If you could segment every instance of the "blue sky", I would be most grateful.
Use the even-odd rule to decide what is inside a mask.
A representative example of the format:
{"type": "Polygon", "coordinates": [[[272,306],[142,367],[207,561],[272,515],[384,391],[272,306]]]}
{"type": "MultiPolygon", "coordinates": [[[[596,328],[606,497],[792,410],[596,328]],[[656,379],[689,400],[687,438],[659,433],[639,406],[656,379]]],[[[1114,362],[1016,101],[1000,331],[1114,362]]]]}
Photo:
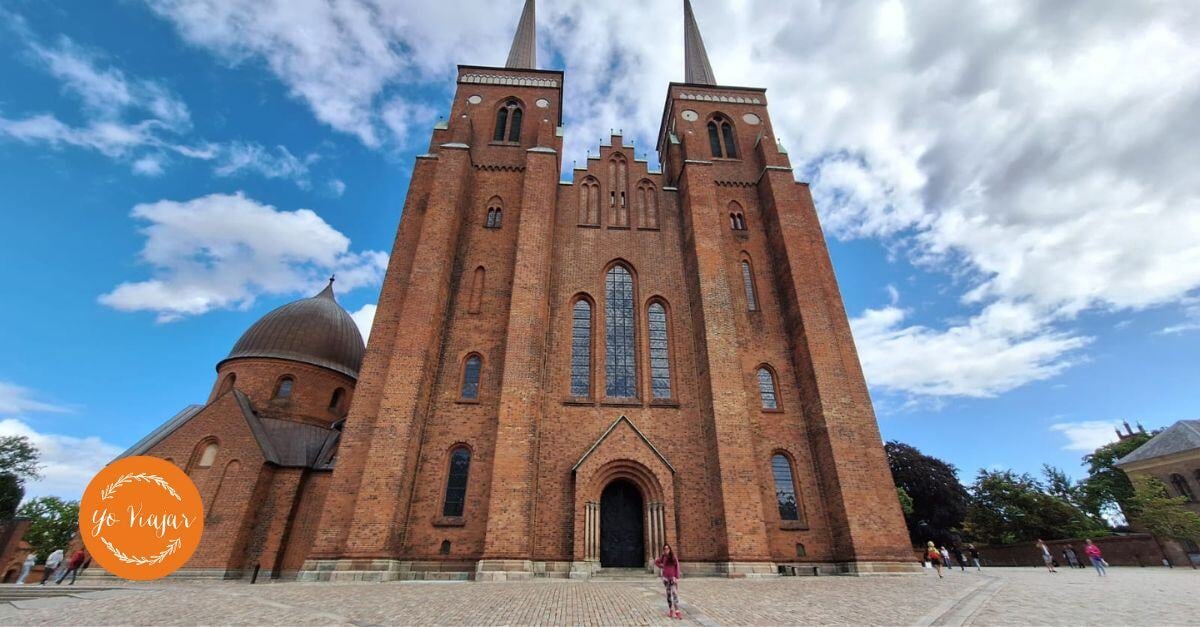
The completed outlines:
{"type": "MultiPolygon", "coordinates": [[[[1046,461],[1079,475],[1079,458],[1124,418],[1154,428],[1197,415],[1200,291],[1200,115],[1200,13],[1186,7],[1122,1],[1079,17],[1033,4],[862,1],[829,5],[699,1],[694,4],[719,81],[767,87],[773,121],[802,179],[812,183],[885,438],[905,441],[956,464],[968,479],[980,466],[1035,471],[1046,461]]],[[[186,405],[206,398],[218,362],[249,323],[279,304],[316,291],[336,271],[340,303],[362,320],[370,320],[414,161],[451,96],[455,63],[501,64],[520,8],[517,0],[463,7],[396,2],[280,3],[243,0],[165,0],[77,3],[65,8],[18,0],[0,6],[0,209],[9,233],[0,253],[8,281],[0,335],[0,432],[29,434],[46,452],[47,474],[30,492],[71,495],[103,463],[186,405]]],[[[538,6],[541,65],[566,68],[566,168],[618,127],[641,148],[653,144],[667,82],[682,76],[681,11],[675,2],[653,3],[639,15],[573,0],[538,6]]]]}

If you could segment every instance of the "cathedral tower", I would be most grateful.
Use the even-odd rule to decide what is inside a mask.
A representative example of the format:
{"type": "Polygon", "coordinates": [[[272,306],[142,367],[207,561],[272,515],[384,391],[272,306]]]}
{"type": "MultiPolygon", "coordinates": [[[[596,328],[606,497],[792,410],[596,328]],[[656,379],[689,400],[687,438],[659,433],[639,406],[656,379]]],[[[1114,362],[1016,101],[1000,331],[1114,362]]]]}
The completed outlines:
{"type": "Polygon", "coordinates": [[[462,577],[498,580],[544,576],[581,577],[605,567],[645,567],[667,541],[678,549],[686,573],[767,576],[790,564],[848,573],[907,570],[913,559],[845,312],[808,188],[794,181],[791,166],[772,129],[764,89],[719,85],[709,62],[690,3],[685,1],[685,82],[669,84],[657,147],[663,171],[651,171],[619,134],[566,176],[561,172],[563,72],[536,69],[535,1],[527,0],[505,67],[460,66],[449,118],[435,127],[427,153],[418,155],[375,320],[314,542],[300,578],[314,580],[462,577]]]}

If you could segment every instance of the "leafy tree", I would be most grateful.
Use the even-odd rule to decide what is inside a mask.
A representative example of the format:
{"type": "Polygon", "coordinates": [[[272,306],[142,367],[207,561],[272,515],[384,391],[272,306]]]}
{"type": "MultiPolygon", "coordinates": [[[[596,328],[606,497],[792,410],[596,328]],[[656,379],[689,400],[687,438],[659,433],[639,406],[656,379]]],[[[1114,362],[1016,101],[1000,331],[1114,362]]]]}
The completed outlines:
{"type": "MultiPolygon", "coordinates": [[[[1049,493],[1047,488],[1030,474],[1016,474],[1010,470],[1000,471],[980,470],[971,489],[972,497],[965,523],[965,531],[973,539],[991,544],[1007,544],[1040,538],[1049,539],[1104,535],[1108,532],[1098,522],[1064,499],[1049,493]]],[[[1054,489],[1063,489],[1061,484],[1054,489]]]]}
{"type": "Polygon", "coordinates": [[[1094,516],[1103,514],[1120,515],[1128,519],[1128,503],[1134,494],[1133,486],[1124,472],[1115,466],[1116,461],[1127,455],[1150,439],[1155,433],[1143,433],[1139,432],[1120,440],[1100,447],[1092,453],[1084,456],[1083,460],[1088,467],[1089,477],[1081,484],[1081,497],[1084,509],[1094,516]]]}
{"type": "Polygon", "coordinates": [[[1127,502],[1130,514],[1139,525],[1156,537],[1162,537],[1200,541],[1200,516],[1184,507],[1188,499],[1184,496],[1170,497],[1166,484],[1154,477],[1142,476],[1133,481],[1135,493],[1127,502]]]}
{"type": "Polygon", "coordinates": [[[78,528],[79,501],[65,501],[57,497],[49,496],[34,499],[22,505],[17,512],[19,517],[29,518],[31,523],[24,537],[31,545],[39,560],[43,560],[51,552],[56,549],[66,549],[69,541],[78,528]]]}
{"type": "Polygon", "coordinates": [[[904,512],[911,540],[914,545],[922,545],[931,540],[939,544],[958,545],[958,534],[967,511],[969,496],[966,490],[958,480],[955,466],[922,453],[914,447],[893,440],[884,445],[896,486],[911,498],[911,510],[904,512]]]}
{"type": "Polygon", "coordinates": [[[15,476],[22,485],[27,480],[40,478],[40,453],[27,436],[2,436],[0,440],[0,474],[10,474],[15,476]]]}
{"type": "Polygon", "coordinates": [[[8,473],[0,474],[0,520],[8,520],[14,517],[18,507],[24,495],[24,489],[19,479],[15,475],[8,473]]]}
{"type": "Polygon", "coordinates": [[[903,512],[906,517],[913,513],[913,502],[911,498],[903,487],[896,487],[898,498],[903,512]]]}

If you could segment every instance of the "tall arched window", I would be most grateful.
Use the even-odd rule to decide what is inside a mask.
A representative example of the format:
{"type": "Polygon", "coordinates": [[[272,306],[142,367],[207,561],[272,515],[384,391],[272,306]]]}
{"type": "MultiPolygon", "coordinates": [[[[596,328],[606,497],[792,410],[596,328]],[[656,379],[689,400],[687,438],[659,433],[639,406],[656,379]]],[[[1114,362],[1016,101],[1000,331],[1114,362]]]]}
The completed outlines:
{"type": "Polygon", "coordinates": [[[741,262],[741,266],[744,290],[747,302],[747,309],[750,311],[757,311],[758,307],[752,268],[749,260],[743,259],[741,262]]]}
{"type": "Polygon", "coordinates": [[[293,390],[294,380],[291,376],[285,376],[278,381],[273,398],[278,399],[289,399],[293,390]]]}
{"type": "Polygon", "coordinates": [[[468,304],[468,313],[479,313],[481,306],[482,294],[485,286],[486,274],[486,270],[482,265],[475,269],[470,297],[468,304]]]}
{"type": "Polygon", "coordinates": [[[332,393],[329,405],[329,410],[337,410],[341,407],[345,394],[345,388],[339,387],[332,393]]]}
{"type": "Polygon", "coordinates": [[[593,177],[589,176],[582,181],[580,185],[579,210],[579,224],[599,225],[600,204],[600,191],[599,182],[593,177]]]}
{"type": "Polygon", "coordinates": [[[733,124],[728,118],[718,114],[708,122],[707,127],[712,155],[716,158],[725,158],[736,159],[738,155],[733,124]]]}
{"type": "Polygon", "coordinates": [[[649,305],[647,312],[649,341],[652,397],[656,399],[672,399],[669,346],[668,325],[666,309],[662,303],[654,302],[649,305]]]}
{"type": "Polygon", "coordinates": [[[501,228],[502,222],[502,200],[498,197],[494,197],[488,201],[486,220],[485,223],[485,228],[492,228],[497,229],[501,228]]]}
{"type": "Polygon", "coordinates": [[[509,99],[502,105],[497,114],[493,140],[497,141],[520,142],[521,126],[523,115],[519,102],[514,99],[509,99]]]}
{"type": "Polygon", "coordinates": [[[467,487],[471,452],[465,447],[457,447],[451,453],[442,516],[451,517],[463,517],[465,502],[465,495],[467,487]]]}
{"type": "Polygon", "coordinates": [[[200,468],[207,468],[212,466],[219,451],[219,446],[216,442],[210,441],[205,446],[199,458],[197,465],[200,468]]]}
{"type": "Polygon", "coordinates": [[[771,464],[780,518],[785,521],[800,521],[800,508],[796,494],[794,477],[789,459],[781,454],[775,454],[772,458],[771,464]]]}
{"type": "Polygon", "coordinates": [[[480,356],[472,354],[464,361],[460,398],[467,400],[473,400],[478,398],[482,361],[480,356]]]}
{"type": "Polygon", "coordinates": [[[582,297],[575,302],[572,309],[571,362],[571,377],[570,390],[571,396],[583,398],[591,397],[591,356],[592,310],[591,303],[582,297]]]}
{"type": "Polygon", "coordinates": [[[631,398],[636,397],[635,318],[632,275],[625,267],[618,265],[610,269],[606,276],[605,324],[606,342],[606,396],[616,398],[631,398]]]}
{"type": "Polygon", "coordinates": [[[778,409],[778,399],[777,390],[773,373],[767,367],[760,367],[757,371],[757,379],[760,396],[761,406],[764,409],[778,409]]]}
{"type": "Polygon", "coordinates": [[[1196,498],[1186,478],[1179,474],[1176,473],[1171,475],[1171,481],[1180,496],[1184,496],[1190,501],[1195,501],[1196,498]]]}

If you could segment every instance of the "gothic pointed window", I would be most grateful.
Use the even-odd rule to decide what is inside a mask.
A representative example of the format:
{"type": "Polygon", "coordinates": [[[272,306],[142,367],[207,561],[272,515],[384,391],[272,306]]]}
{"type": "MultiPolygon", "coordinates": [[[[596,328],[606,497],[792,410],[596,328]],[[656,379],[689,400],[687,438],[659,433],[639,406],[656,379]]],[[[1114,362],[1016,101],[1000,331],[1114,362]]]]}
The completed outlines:
{"type": "Polygon", "coordinates": [[[570,374],[571,378],[570,387],[570,393],[572,397],[586,398],[591,396],[591,374],[592,310],[591,303],[583,297],[575,302],[572,311],[571,360],[570,374]]]}
{"type": "Polygon", "coordinates": [[[493,141],[500,142],[510,142],[515,143],[520,141],[523,112],[518,101],[514,99],[508,99],[497,112],[496,123],[493,135],[493,141]]]}
{"type": "Polygon", "coordinates": [[[768,410],[775,410],[779,408],[777,390],[774,375],[767,367],[760,367],[757,371],[757,381],[759,390],[761,407],[768,410]]]}
{"type": "Polygon", "coordinates": [[[728,121],[724,121],[721,125],[722,135],[725,151],[725,157],[734,159],[738,157],[736,145],[733,132],[733,127],[732,123],[728,121]]]}
{"type": "Polygon", "coordinates": [[[718,158],[723,157],[723,155],[718,125],[716,121],[710,121],[707,125],[711,152],[713,157],[718,158]]]}
{"type": "Polygon", "coordinates": [[[750,311],[758,311],[758,305],[752,268],[748,260],[744,259],[741,262],[743,285],[747,303],[747,309],[750,311]]]}
{"type": "Polygon", "coordinates": [[[467,487],[471,453],[466,447],[457,447],[451,453],[442,515],[446,517],[463,517],[465,506],[465,496],[467,487]]]}
{"type": "Polygon", "coordinates": [[[474,400],[478,399],[482,361],[479,355],[472,354],[464,361],[460,398],[464,400],[474,400]]]}
{"type": "Polygon", "coordinates": [[[793,471],[790,461],[785,455],[775,454],[771,459],[772,472],[776,493],[778,509],[781,520],[786,521],[799,521],[801,509],[797,496],[793,471]]]}
{"type": "Polygon", "coordinates": [[[607,272],[605,284],[605,349],[606,396],[613,398],[636,398],[635,317],[633,290],[633,280],[629,270],[618,264],[607,272]]]}
{"type": "Polygon", "coordinates": [[[669,345],[668,325],[666,309],[661,302],[654,302],[649,305],[647,312],[650,359],[652,397],[656,399],[672,399],[669,345]]]}

